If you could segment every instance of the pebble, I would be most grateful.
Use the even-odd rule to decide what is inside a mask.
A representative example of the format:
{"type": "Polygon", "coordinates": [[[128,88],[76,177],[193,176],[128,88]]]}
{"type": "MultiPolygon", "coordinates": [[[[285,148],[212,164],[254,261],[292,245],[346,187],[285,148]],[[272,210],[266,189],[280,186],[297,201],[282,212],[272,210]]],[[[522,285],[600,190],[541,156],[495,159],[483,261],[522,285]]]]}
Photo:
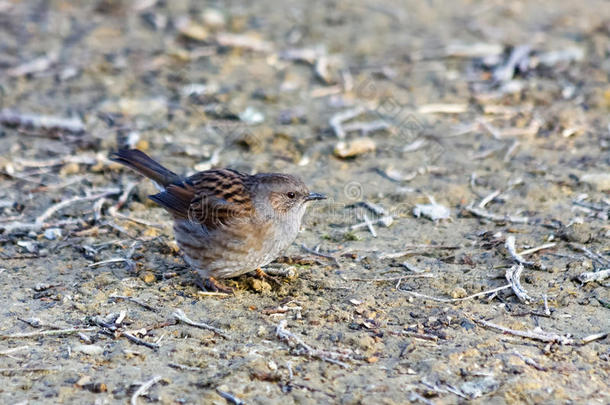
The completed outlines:
{"type": "Polygon", "coordinates": [[[337,143],[334,149],[334,155],[341,158],[347,158],[354,157],[370,152],[375,151],[376,147],[375,143],[372,139],[368,138],[359,138],[349,142],[344,142],[342,141],[337,143]]]}
{"type": "Polygon", "coordinates": [[[62,232],[60,228],[49,228],[44,231],[44,237],[49,240],[54,240],[62,236],[62,232]]]}
{"type": "Polygon", "coordinates": [[[82,345],[77,345],[72,348],[73,351],[89,355],[99,355],[103,354],[104,350],[103,347],[96,345],[84,345],[80,344],[82,345]]]}
{"type": "Polygon", "coordinates": [[[436,221],[442,219],[446,219],[450,218],[450,209],[446,207],[436,203],[432,197],[429,196],[430,204],[417,204],[413,211],[413,215],[418,218],[421,216],[431,219],[432,221],[436,221]]]}
{"type": "Polygon", "coordinates": [[[205,27],[187,18],[183,18],[177,21],[176,25],[180,34],[185,37],[192,40],[199,41],[205,41],[208,37],[208,32],[205,27]]]}
{"type": "Polygon", "coordinates": [[[243,122],[250,124],[259,124],[264,122],[265,116],[259,111],[252,107],[247,107],[243,112],[239,114],[239,119],[243,122]]]}
{"type": "Polygon", "coordinates": [[[77,174],[80,172],[80,168],[79,164],[75,162],[71,162],[64,165],[63,166],[60,170],[60,175],[63,176],[77,174]]]}
{"type": "Polygon", "coordinates": [[[599,191],[610,191],[610,173],[590,173],[583,175],[580,179],[581,182],[586,183],[592,186],[599,191]]]}
{"type": "Polygon", "coordinates": [[[156,276],[152,272],[148,271],[146,271],[140,275],[140,279],[144,281],[146,283],[151,283],[155,281],[156,280],[156,276]]]}
{"type": "Polygon", "coordinates": [[[209,8],[204,10],[202,14],[202,18],[204,23],[206,27],[213,29],[218,29],[223,28],[226,24],[226,19],[223,13],[215,9],[209,8]]]}

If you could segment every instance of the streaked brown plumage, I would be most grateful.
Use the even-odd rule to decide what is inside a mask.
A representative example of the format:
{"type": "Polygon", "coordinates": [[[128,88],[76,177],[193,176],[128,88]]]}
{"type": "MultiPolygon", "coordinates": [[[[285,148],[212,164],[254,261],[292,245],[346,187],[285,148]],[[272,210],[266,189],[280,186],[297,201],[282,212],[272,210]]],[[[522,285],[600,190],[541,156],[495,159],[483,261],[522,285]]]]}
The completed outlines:
{"type": "Polygon", "coordinates": [[[154,181],[162,191],[149,197],[169,212],[174,220],[174,235],[186,262],[197,270],[202,279],[217,288],[222,287],[214,280],[237,276],[264,266],[274,260],[282,250],[292,243],[298,233],[305,210],[305,202],[326,198],[322,194],[310,193],[306,185],[298,178],[290,175],[275,173],[249,175],[230,169],[218,169],[203,171],[184,178],[167,169],[139,150],[121,150],[111,155],[111,159],[133,169],[154,181]]]}

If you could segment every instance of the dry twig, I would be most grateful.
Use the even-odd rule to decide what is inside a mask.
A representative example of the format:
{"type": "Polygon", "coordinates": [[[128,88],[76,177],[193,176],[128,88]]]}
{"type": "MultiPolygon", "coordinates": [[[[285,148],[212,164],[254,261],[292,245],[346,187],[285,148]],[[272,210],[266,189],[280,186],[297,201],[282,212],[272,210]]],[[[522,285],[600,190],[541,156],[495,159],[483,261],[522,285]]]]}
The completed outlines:
{"type": "Polygon", "coordinates": [[[473,317],[474,322],[485,327],[500,331],[504,333],[529,339],[552,343],[556,343],[564,345],[572,345],[576,342],[568,335],[560,335],[553,333],[540,330],[536,331],[524,331],[512,329],[499,325],[480,319],[474,319],[473,317]]]}
{"type": "Polygon", "coordinates": [[[200,322],[196,322],[188,318],[185,314],[181,309],[177,309],[173,315],[176,319],[188,325],[203,329],[206,329],[211,331],[225,339],[230,339],[231,337],[221,330],[208,324],[200,322]]]}
{"type": "Polygon", "coordinates": [[[239,398],[227,392],[223,391],[219,389],[216,389],[216,392],[228,402],[235,405],[245,405],[245,402],[239,398]]]}
{"type": "Polygon", "coordinates": [[[578,279],[582,284],[594,281],[602,281],[608,278],[610,278],[610,268],[608,269],[601,270],[594,272],[587,272],[581,273],[578,277],[578,279]]]}
{"type": "Polygon", "coordinates": [[[18,333],[10,335],[0,335],[0,339],[11,339],[28,338],[44,336],[59,336],[64,335],[77,334],[81,332],[88,332],[95,331],[96,328],[89,327],[87,328],[59,329],[47,330],[22,333],[18,333]]]}
{"type": "Polygon", "coordinates": [[[132,396],[130,401],[131,405],[138,405],[138,397],[145,395],[148,390],[154,385],[163,379],[164,378],[160,376],[156,376],[144,383],[136,390],[132,396]]]}
{"type": "Polygon", "coordinates": [[[524,268],[521,264],[517,264],[519,265],[514,265],[506,271],[505,277],[510,284],[513,291],[518,298],[521,302],[526,303],[530,301],[531,297],[528,295],[526,290],[521,286],[520,279],[521,274],[524,268]]]}
{"type": "Polygon", "coordinates": [[[346,135],[346,132],[342,126],[343,122],[347,121],[358,116],[366,111],[364,107],[356,107],[356,108],[338,113],[334,115],[330,118],[329,123],[334,132],[337,137],[341,140],[345,139],[346,135]]]}
{"type": "Polygon", "coordinates": [[[292,344],[296,346],[295,352],[299,355],[304,355],[322,360],[331,363],[336,364],[344,368],[349,368],[349,365],[344,361],[352,360],[350,356],[344,353],[334,352],[323,350],[314,349],[293,333],[286,329],[287,324],[287,320],[281,320],[276,329],[276,336],[290,345],[292,344]]]}
{"type": "Polygon", "coordinates": [[[480,208],[475,207],[472,205],[468,205],[465,209],[476,216],[483,218],[488,219],[495,222],[527,223],[531,220],[529,217],[514,216],[508,215],[503,215],[492,213],[480,208]]]}
{"type": "Polygon", "coordinates": [[[478,293],[473,294],[469,296],[460,298],[440,298],[427,295],[412,291],[401,289],[399,287],[401,281],[400,279],[396,286],[396,290],[421,298],[429,299],[433,301],[447,303],[451,303],[463,301],[486,295],[495,293],[508,288],[512,288],[511,284],[509,284],[489,290],[478,293]]]}
{"type": "Polygon", "coordinates": [[[515,237],[512,235],[508,235],[506,239],[505,245],[508,251],[511,256],[518,264],[541,270],[546,270],[546,268],[543,264],[530,261],[526,261],[520,254],[516,252],[515,241],[515,237]]]}

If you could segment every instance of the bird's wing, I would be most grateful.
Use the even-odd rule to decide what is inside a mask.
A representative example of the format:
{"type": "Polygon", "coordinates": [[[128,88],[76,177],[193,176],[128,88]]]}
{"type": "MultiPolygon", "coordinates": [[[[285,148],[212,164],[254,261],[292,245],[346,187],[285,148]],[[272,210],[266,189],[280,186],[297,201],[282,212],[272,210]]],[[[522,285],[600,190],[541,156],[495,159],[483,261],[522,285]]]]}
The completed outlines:
{"type": "Polygon", "coordinates": [[[187,219],[205,226],[209,231],[234,221],[249,218],[253,211],[253,206],[247,184],[247,175],[228,169],[218,169],[199,172],[180,182],[169,184],[163,192],[149,197],[165,208],[176,218],[187,219]]]}

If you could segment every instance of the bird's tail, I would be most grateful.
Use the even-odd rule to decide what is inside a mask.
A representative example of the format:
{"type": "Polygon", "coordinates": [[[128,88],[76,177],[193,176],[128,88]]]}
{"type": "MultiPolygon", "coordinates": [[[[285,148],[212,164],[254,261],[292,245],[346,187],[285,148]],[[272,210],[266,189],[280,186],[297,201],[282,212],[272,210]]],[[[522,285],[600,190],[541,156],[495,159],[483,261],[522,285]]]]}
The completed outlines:
{"type": "Polygon", "coordinates": [[[120,163],[131,168],[141,174],[154,181],[164,188],[169,184],[181,181],[181,177],[163,166],[141,151],[137,149],[123,149],[109,155],[110,160],[120,163]]]}

